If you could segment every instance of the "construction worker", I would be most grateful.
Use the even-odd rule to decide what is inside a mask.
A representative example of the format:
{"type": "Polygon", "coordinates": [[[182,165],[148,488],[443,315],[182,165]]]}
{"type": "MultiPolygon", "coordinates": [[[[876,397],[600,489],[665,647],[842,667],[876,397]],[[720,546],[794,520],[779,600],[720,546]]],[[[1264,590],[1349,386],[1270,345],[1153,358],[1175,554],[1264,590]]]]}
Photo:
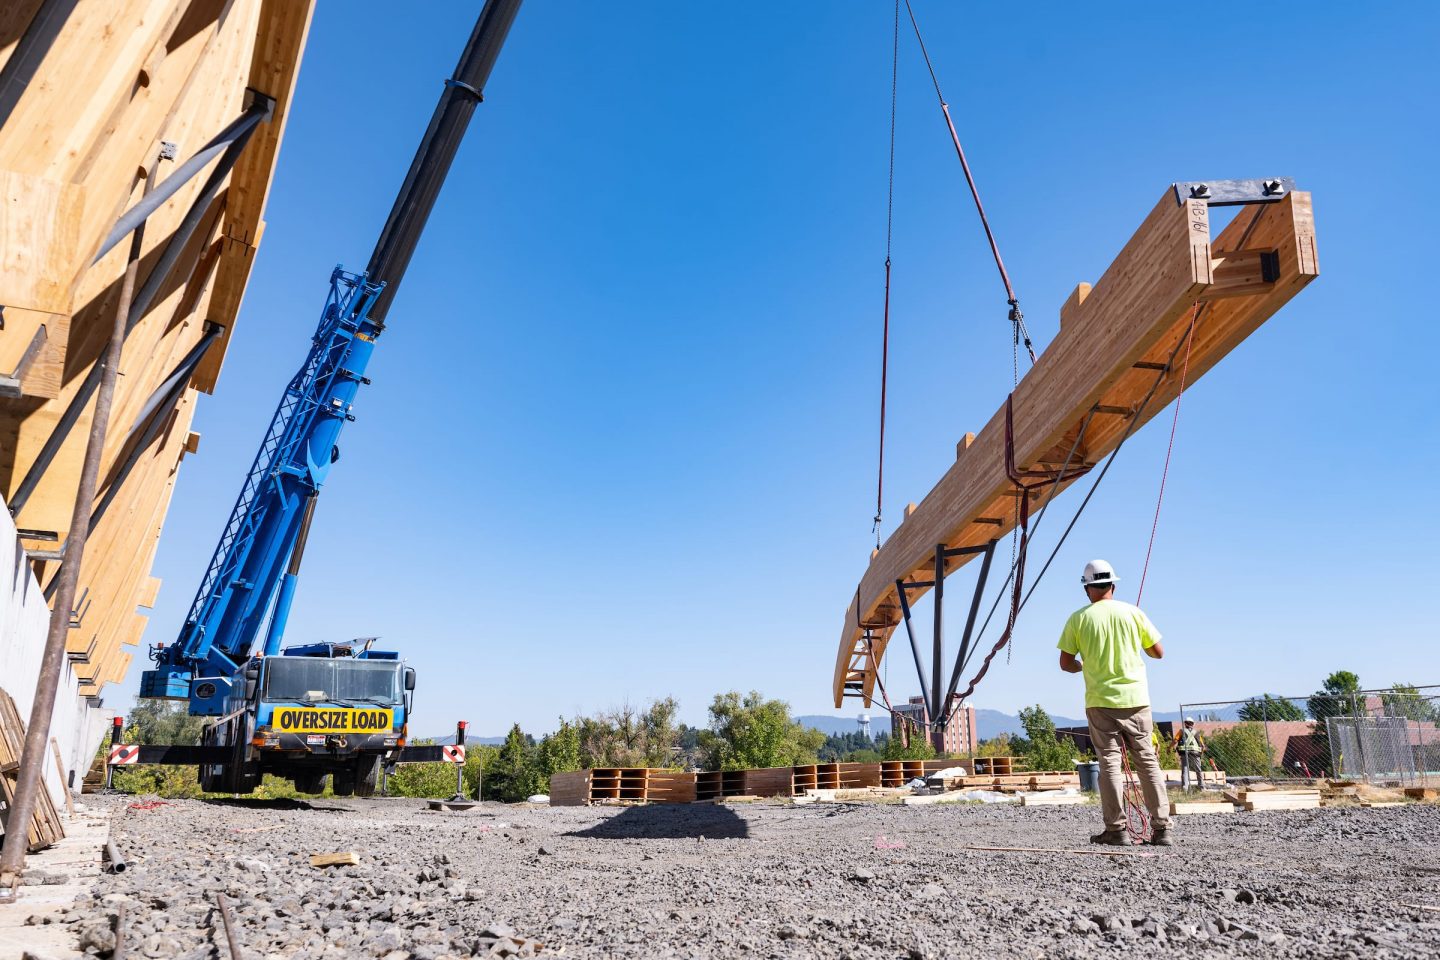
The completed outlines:
{"type": "Polygon", "coordinates": [[[1118,579],[1112,566],[1104,560],[1093,560],[1084,567],[1081,582],[1090,603],[1068,617],[1058,644],[1060,669],[1070,673],[1083,673],[1086,686],[1086,712],[1092,744],[1101,765],[1100,789],[1104,831],[1090,838],[1093,843],[1122,846],[1131,844],[1123,801],[1123,755],[1127,746],[1138,760],[1138,775],[1153,829],[1150,844],[1171,847],[1168,797],[1152,738],[1154,728],[1143,656],[1162,658],[1161,634],[1138,607],[1113,598],[1118,579]]]}
{"type": "Polygon", "coordinates": [[[1204,738],[1195,727],[1194,717],[1184,717],[1182,728],[1175,732],[1174,744],[1181,761],[1181,788],[1189,790],[1189,778],[1192,768],[1196,777],[1196,789],[1203,788],[1203,776],[1202,757],[1206,749],[1204,738]]]}

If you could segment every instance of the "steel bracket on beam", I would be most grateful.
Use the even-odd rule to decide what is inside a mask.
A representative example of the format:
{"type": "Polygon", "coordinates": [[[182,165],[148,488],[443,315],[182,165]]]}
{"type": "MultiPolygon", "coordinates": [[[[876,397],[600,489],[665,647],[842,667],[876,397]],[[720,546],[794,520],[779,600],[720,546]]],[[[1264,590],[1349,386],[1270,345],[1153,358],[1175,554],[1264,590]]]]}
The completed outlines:
{"type": "Polygon", "coordinates": [[[938,543],[935,548],[933,580],[895,580],[904,623],[932,727],[943,727],[950,719],[950,706],[971,647],[979,606],[986,585],[995,547],[998,542],[998,537],[978,546],[950,548],[938,543]],[[943,633],[944,627],[944,582],[947,574],[945,561],[950,558],[977,554],[983,557],[971,600],[967,617],[948,685],[943,685],[942,670],[944,655],[943,633]],[[927,674],[918,639],[913,628],[907,590],[931,588],[934,592],[934,602],[931,669],[927,674]]]}
{"type": "Polygon", "coordinates": [[[1204,199],[1209,206],[1221,206],[1240,205],[1278,201],[1296,189],[1293,178],[1272,178],[1268,179],[1242,179],[1178,182],[1173,185],[1177,203],[1183,205],[1188,199],[1204,199]]]}

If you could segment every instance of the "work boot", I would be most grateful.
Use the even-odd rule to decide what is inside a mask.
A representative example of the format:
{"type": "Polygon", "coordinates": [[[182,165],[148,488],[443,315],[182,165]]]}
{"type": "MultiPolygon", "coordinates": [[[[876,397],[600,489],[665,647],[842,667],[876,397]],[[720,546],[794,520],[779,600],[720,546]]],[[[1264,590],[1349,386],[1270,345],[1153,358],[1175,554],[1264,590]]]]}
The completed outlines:
{"type": "Polygon", "coordinates": [[[1154,827],[1151,838],[1148,842],[1151,846],[1169,847],[1174,845],[1170,832],[1169,827],[1154,827]]]}
{"type": "Polygon", "coordinates": [[[1107,830],[1090,838],[1090,842],[1094,844],[1120,846],[1130,846],[1132,842],[1128,834],[1123,830],[1107,830]]]}

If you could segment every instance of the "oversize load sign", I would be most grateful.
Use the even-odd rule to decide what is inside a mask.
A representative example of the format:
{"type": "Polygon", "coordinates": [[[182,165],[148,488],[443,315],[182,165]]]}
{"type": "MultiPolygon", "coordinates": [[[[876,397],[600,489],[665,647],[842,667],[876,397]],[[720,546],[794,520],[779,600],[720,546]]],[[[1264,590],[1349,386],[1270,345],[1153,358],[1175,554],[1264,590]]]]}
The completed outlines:
{"type": "Polygon", "coordinates": [[[393,711],[388,709],[319,708],[283,708],[275,711],[272,718],[273,729],[281,733],[355,734],[389,732],[393,725],[393,711]]]}

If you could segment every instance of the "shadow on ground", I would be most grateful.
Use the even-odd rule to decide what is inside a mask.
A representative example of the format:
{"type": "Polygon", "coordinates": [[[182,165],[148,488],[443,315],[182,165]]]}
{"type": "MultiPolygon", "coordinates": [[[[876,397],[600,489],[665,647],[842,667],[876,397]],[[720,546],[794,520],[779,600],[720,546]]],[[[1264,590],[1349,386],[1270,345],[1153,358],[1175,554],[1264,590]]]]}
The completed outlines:
{"type": "Polygon", "coordinates": [[[266,799],[241,797],[214,797],[201,799],[206,804],[236,807],[260,810],[275,810],[279,811],[306,810],[353,813],[354,809],[342,806],[317,803],[289,798],[266,799]]]}
{"type": "Polygon", "coordinates": [[[647,805],[626,808],[621,812],[587,829],[570,832],[569,836],[598,839],[743,839],[749,836],[748,824],[732,810],[722,805],[647,805]]]}

